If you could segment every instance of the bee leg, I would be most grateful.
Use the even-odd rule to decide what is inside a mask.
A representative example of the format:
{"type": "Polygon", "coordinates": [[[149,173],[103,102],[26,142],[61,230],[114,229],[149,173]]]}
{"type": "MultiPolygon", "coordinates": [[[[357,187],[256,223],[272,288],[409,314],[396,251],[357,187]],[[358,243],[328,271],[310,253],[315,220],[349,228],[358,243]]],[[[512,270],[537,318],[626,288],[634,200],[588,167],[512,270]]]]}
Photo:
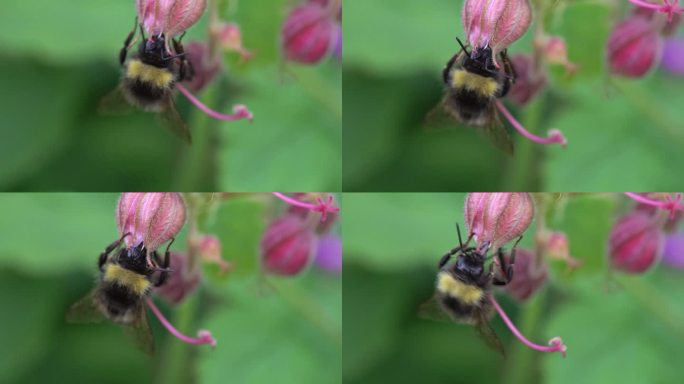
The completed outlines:
{"type": "Polygon", "coordinates": [[[449,252],[442,256],[438,264],[438,269],[441,269],[450,259],[454,255],[463,250],[467,250],[466,246],[470,243],[475,233],[470,234],[465,243],[463,244],[460,230],[460,226],[456,222],[456,226],[459,242],[459,246],[452,249],[449,252]]]}
{"type": "Polygon", "coordinates": [[[155,260],[163,269],[160,275],[158,280],[155,284],[155,287],[158,287],[164,284],[168,277],[169,272],[168,268],[170,264],[170,253],[169,249],[171,245],[175,240],[173,237],[166,248],[163,262],[159,259],[159,255],[158,255],[155,250],[154,254],[155,260]]]}
{"type": "Polygon", "coordinates": [[[100,269],[101,270],[103,266],[106,262],[110,253],[120,245],[125,238],[126,237],[130,235],[132,233],[126,233],[119,239],[115,241],[108,246],[106,247],[105,251],[100,254],[98,262],[98,265],[100,269]]]}
{"type": "Polygon", "coordinates": [[[521,240],[523,236],[520,236],[512,248],[509,262],[507,264],[504,258],[503,252],[501,248],[498,251],[498,257],[501,268],[501,271],[504,276],[504,280],[495,278],[493,280],[493,284],[498,285],[506,285],[512,281],[513,277],[514,268],[516,253],[516,249],[518,244],[521,240]]]}
{"type": "Polygon", "coordinates": [[[515,82],[517,75],[510,59],[507,54],[507,50],[505,50],[500,53],[501,60],[504,68],[505,78],[502,88],[498,97],[501,98],[506,96],[509,91],[511,87],[515,82]]]}
{"type": "Polygon", "coordinates": [[[177,40],[173,40],[174,49],[177,53],[177,57],[181,58],[180,62],[179,71],[179,81],[190,80],[194,77],[195,72],[191,62],[187,59],[187,55],[181,43],[181,41],[185,33],[177,40]]]}
{"type": "Polygon", "coordinates": [[[128,50],[130,48],[137,29],[138,23],[138,19],[136,16],[135,23],[135,24],[132,30],[129,34],[124,42],[124,46],[121,50],[119,56],[120,64],[123,65],[126,59],[128,50]]]}

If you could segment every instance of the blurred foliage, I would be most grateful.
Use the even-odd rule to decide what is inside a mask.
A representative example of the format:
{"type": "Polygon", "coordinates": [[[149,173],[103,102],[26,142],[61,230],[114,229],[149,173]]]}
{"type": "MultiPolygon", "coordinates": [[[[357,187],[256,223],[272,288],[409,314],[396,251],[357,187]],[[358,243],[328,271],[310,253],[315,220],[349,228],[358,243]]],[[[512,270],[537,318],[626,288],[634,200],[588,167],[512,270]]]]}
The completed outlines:
{"type": "MultiPolygon", "coordinates": [[[[162,383],[224,383],[228,381],[243,383],[340,383],[341,366],[342,278],[314,269],[296,278],[267,278],[261,275],[257,261],[260,237],[270,217],[282,205],[269,195],[247,195],[233,196],[217,204],[215,196],[205,200],[212,202],[201,215],[200,228],[221,238],[223,257],[234,265],[234,271],[220,278],[209,265],[200,289],[176,308],[160,303],[161,309],[180,330],[192,336],[199,329],[209,329],[218,341],[217,348],[187,345],[172,337],[148,310],[148,315],[157,343],[157,354],[152,358],[140,353],[114,324],[81,325],[67,324],[63,318],[67,308],[91,289],[95,281],[97,256],[117,235],[114,212],[118,194],[1,194],[0,199],[0,290],[0,340],[0,383],[56,382],[83,383],[157,382],[162,383]]],[[[187,225],[172,248],[184,251],[187,225]]]]}
{"type": "MultiPolygon", "coordinates": [[[[551,128],[561,129],[570,142],[567,148],[541,146],[530,142],[511,130],[516,142],[516,153],[512,158],[503,154],[474,129],[447,122],[425,129],[425,117],[442,96],[441,70],[458,48],[455,38],[464,36],[460,18],[462,0],[432,0],[429,5],[411,0],[359,2],[346,10],[345,28],[344,93],[344,190],[349,191],[465,191],[472,190],[575,191],[674,190],[680,185],[673,176],[684,159],[684,111],[679,104],[684,79],[657,70],[644,79],[628,80],[608,77],[603,50],[612,27],[630,8],[627,1],[533,1],[537,14],[546,14],[543,25],[549,34],[562,36],[567,42],[569,59],[581,67],[576,76],[567,76],[560,67],[550,67],[550,85],[533,104],[511,110],[527,128],[542,136],[551,128]]],[[[534,22],[527,34],[510,48],[510,54],[531,52],[533,31],[537,26],[534,22]]]]}
{"type": "MultiPolygon", "coordinates": [[[[566,232],[572,253],[583,265],[573,272],[561,261],[550,261],[551,273],[549,284],[526,303],[517,304],[505,295],[498,295],[498,300],[527,338],[542,344],[556,336],[561,336],[568,347],[567,359],[558,354],[546,354],[531,350],[515,339],[496,315],[490,322],[506,347],[505,359],[488,348],[469,326],[427,321],[418,316],[418,307],[433,294],[437,263],[443,253],[458,243],[453,222],[462,224],[464,194],[345,194],[345,238],[343,375],[346,383],[443,383],[447,382],[488,383],[641,383],[645,382],[674,383],[681,381],[680,353],[684,332],[681,326],[684,316],[682,272],[659,267],[642,276],[627,277],[608,273],[605,253],[609,230],[621,211],[634,203],[620,194],[583,195],[565,194],[535,194],[538,211],[542,205],[547,229],[566,232]]],[[[520,248],[533,248],[538,220],[524,234],[520,248]]]]}
{"type": "MultiPolygon", "coordinates": [[[[186,145],[157,123],[153,116],[142,112],[121,116],[103,116],[96,112],[99,100],[116,86],[121,72],[118,66],[118,53],[135,17],[134,1],[108,0],[75,0],[64,2],[5,0],[0,13],[0,81],[3,85],[0,113],[3,117],[0,146],[0,190],[77,190],[81,191],[126,190],[207,190],[264,191],[339,190],[341,183],[341,67],[334,60],[312,67],[284,66],[279,55],[279,30],[291,3],[285,0],[218,1],[222,18],[238,23],[242,29],[245,47],[255,53],[254,59],[245,65],[233,53],[225,56],[226,72],[209,89],[198,95],[210,107],[226,113],[236,103],[247,104],[255,116],[254,122],[220,122],[207,118],[180,96],[176,98],[180,109],[193,134],[193,146],[186,145]]],[[[188,32],[185,42],[206,39],[207,15],[188,32]]]]}

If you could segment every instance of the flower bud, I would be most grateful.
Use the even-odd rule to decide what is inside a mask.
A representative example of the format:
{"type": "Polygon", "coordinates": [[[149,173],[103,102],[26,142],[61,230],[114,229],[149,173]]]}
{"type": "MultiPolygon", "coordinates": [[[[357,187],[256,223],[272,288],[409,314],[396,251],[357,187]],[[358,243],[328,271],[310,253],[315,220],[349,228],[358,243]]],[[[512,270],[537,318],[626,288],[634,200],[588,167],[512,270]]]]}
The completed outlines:
{"type": "Polygon", "coordinates": [[[269,226],[263,236],[261,242],[261,256],[262,264],[266,272],[278,275],[289,276],[296,275],[305,269],[313,258],[313,253],[316,248],[316,238],[310,224],[304,219],[296,215],[288,214],[273,221],[269,226]]]}
{"type": "Polygon", "coordinates": [[[164,34],[167,40],[181,34],[197,22],[204,12],[206,5],[206,0],[136,0],[136,5],[138,18],[148,36],[155,35],[164,34]]]}
{"type": "Polygon", "coordinates": [[[634,15],[620,23],[615,27],[610,36],[607,45],[607,58],[610,69],[614,74],[621,75],[627,77],[640,77],[645,75],[649,70],[653,68],[660,58],[663,42],[654,23],[639,15],[634,15]]]}
{"type": "Polygon", "coordinates": [[[315,262],[318,267],[327,271],[337,273],[341,273],[342,269],[342,242],[338,235],[326,235],[319,238],[315,262]]]}
{"type": "MultiPolygon", "coordinates": [[[[526,249],[516,249],[516,255],[513,278],[504,288],[509,295],[518,301],[523,302],[530,298],[538,289],[544,285],[547,280],[548,274],[548,269],[547,264],[537,265],[534,252],[526,249]]],[[[511,253],[507,253],[504,259],[508,261],[511,253]]]]}
{"type": "Polygon", "coordinates": [[[187,255],[183,253],[171,252],[169,268],[171,271],[165,283],[155,291],[168,302],[172,304],[178,304],[186,297],[196,289],[200,281],[200,275],[199,270],[195,267],[190,267],[188,261],[187,255]]]}
{"type": "Polygon", "coordinates": [[[664,69],[672,74],[680,76],[684,76],[684,38],[674,37],[665,41],[662,60],[662,67],[664,69]]]}
{"type": "Polygon", "coordinates": [[[474,47],[491,47],[495,57],[501,51],[520,38],[527,30],[531,22],[532,11],[528,0],[466,0],[462,12],[462,21],[468,43],[474,47]]]}
{"type": "Polygon", "coordinates": [[[569,61],[567,52],[567,48],[564,38],[557,36],[550,36],[542,40],[541,50],[544,57],[549,63],[563,65],[568,73],[573,73],[577,71],[577,65],[569,61]]]}
{"type": "Polygon", "coordinates": [[[244,48],[241,29],[237,24],[221,22],[212,28],[212,32],[216,35],[221,48],[225,51],[230,52],[235,52],[239,53],[244,61],[249,60],[253,56],[251,52],[244,48]]]}
{"type": "Polygon", "coordinates": [[[184,84],[190,89],[195,92],[202,90],[207,85],[212,82],[221,70],[221,62],[218,56],[211,57],[208,46],[204,43],[200,42],[191,42],[185,46],[185,51],[194,71],[192,79],[184,81],[184,84]]]}
{"type": "Polygon", "coordinates": [[[222,254],[220,241],[216,236],[210,235],[200,235],[197,244],[197,250],[201,258],[206,262],[217,264],[223,274],[227,273],[233,268],[232,264],[226,261],[222,258],[222,254]]]}
{"type": "Polygon", "coordinates": [[[567,237],[563,232],[548,232],[543,239],[545,244],[547,256],[551,259],[564,261],[570,269],[577,269],[581,264],[581,262],[577,260],[570,255],[569,244],[567,237]]]}
{"type": "Polygon", "coordinates": [[[530,101],[543,89],[546,84],[546,75],[543,70],[535,70],[534,65],[534,60],[530,55],[520,55],[512,56],[511,61],[517,75],[516,80],[509,91],[508,98],[515,103],[519,105],[527,104],[530,101]]]}
{"type": "Polygon", "coordinates": [[[661,255],[664,242],[664,237],[661,227],[662,223],[655,216],[636,210],[624,216],[616,223],[611,232],[608,247],[610,262],[614,269],[630,273],[642,273],[649,269],[661,255]]]}
{"type": "Polygon", "coordinates": [[[663,259],[663,264],[675,268],[680,269],[684,269],[684,233],[674,233],[667,236],[665,244],[663,259]]]}
{"type": "Polygon", "coordinates": [[[117,225],[120,235],[131,233],[124,240],[127,247],[136,246],[142,242],[149,252],[156,250],[160,245],[172,239],[180,230],[185,222],[186,210],[182,196],[178,193],[122,193],[117,206],[117,225]]]}
{"type": "Polygon", "coordinates": [[[282,29],[282,45],[284,53],[287,59],[304,64],[316,64],[324,58],[335,48],[335,44],[341,31],[335,20],[334,16],[327,7],[315,2],[309,2],[293,9],[286,19],[282,29]]]}
{"type": "Polygon", "coordinates": [[[534,205],[532,197],[529,193],[468,193],[465,204],[465,219],[469,234],[474,234],[479,245],[490,242],[490,249],[496,250],[508,242],[520,236],[530,224],[534,215],[534,205]]]}

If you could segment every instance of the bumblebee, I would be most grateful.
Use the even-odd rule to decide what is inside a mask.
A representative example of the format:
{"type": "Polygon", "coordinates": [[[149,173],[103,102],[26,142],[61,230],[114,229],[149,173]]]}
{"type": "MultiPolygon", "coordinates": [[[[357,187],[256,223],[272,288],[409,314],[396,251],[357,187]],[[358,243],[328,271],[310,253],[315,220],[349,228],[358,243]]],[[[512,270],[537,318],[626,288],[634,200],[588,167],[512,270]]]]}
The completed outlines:
{"type": "Polygon", "coordinates": [[[457,37],[461,50],[448,61],[442,73],[442,79],[445,85],[445,93],[438,108],[457,121],[473,127],[482,127],[498,146],[510,153],[513,149],[511,137],[499,120],[494,103],[496,99],[505,97],[515,81],[516,73],[505,49],[497,55],[500,65],[496,63],[492,49],[488,46],[475,48],[470,51],[457,37]]]}
{"type": "Polygon", "coordinates": [[[123,75],[118,88],[114,92],[103,99],[99,109],[106,111],[128,111],[127,105],[131,105],[145,111],[158,113],[166,126],[187,141],[191,141],[189,129],[178,112],[174,100],[174,89],[177,83],[187,80],[191,80],[194,75],[194,70],[181,43],[183,35],[177,40],[171,38],[172,52],[164,33],[146,38],[143,28],[136,18],[136,25],[127,37],[119,54],[119,62],[123,69],[123,75]],[[138,47],[138,51],[129,57],[128,50],[135,45],[134,38],[139,27],[142,40],[138,47]]]}
{"type": "Polygon", "coordinates": [[[158,287],[164,284],[168,277],[170,256],[169,249],[174,240],[169,242],[162,261],[156,251],[151,252],[150,257],[143,243],[133,247],[125,248],[120,247],[123,241],[129,234],[125,234],[118,240],[109,245],[99,256],[98,264],[100,273],[98,284],[92,292],[72,306],[67,313],[67,321],[77,323],[89,323],[109,320],[123,326],[125,330],[136,342],[140,348],[148,354],[152,354],[154,350],[154,342],[151,330],[148,323],[143,301],[154,287],[158,287]],[[113,256],[109,255],[117,249],[113,256]]]}
{"type": "Polygon", "coordinates": [[[500,271],[494,271],[495,262],[490,263],[487,269],[484,263],[495,255],[487,257],[489,244],[485,243],[481,250],[468,246],[474,234],[469,236],[465,244],[462,242],[460,230],[457,225],[459,246],[450,250],[439,260],[435,296],[421,308],[421,312],[424,316],[435,319],[444,319],[473,325],[489,346],[503,354],[503,346],[488,322],[493,310],[489,297],[492,285],[503,286],[512,281],[517,243],[523,238],[519,237],[511,251],[510,259],[507,263],[501,248],[496,251],[500,271]],[[448,264],[453,256],[457,256],[455,262],[448,264]]]}

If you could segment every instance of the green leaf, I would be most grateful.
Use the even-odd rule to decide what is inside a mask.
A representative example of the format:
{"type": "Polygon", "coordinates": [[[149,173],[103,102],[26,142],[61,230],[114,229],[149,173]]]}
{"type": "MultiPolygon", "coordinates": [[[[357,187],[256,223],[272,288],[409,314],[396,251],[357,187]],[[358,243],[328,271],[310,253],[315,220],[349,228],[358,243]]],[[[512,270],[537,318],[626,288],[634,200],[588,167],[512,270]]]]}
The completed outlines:
{"type": "Polygon", "coordinates": [[[331,326],[337,333],[341,333],[341,280],[319,275],[309,274],[301,279],[277,282],[275,290],[260,294],[254,280],[233,280],[224,292],[230,297],[230,305],[215,310],[203,324],[212,331],[219,343],[215,351],[204,349],[199,353],[198,372],[201,383],[224,383],[228,376],[231,381],[249,384],[269,382],[288,383],[314,382],[319,383],[341,383],[341,367],[340,344],[315,325],[318,320],[308,317],[309,313],[332,322],[331,326]],[[334,312],[328,312],[326,302],[336,303],[334,312]],[[323,289],[312,289],[322,284],[328,287],[323,289]]]}
{"type": "Polygon", "coordinates": [[[238,101],[247,105],[254,114],[254,122],[225,123],[220,127],[225,149],[220,153],[220,187],[225,190],[256,191],[308,191],[339,190],[341,182],[341,117],[339,109],[341,105],[341,70],[332,65],[315,68],[308,68],[299,72],[299,79],[283,83],[279,78],[278,70],[274,67],[249,76],[250,92],[238,101]]]}

